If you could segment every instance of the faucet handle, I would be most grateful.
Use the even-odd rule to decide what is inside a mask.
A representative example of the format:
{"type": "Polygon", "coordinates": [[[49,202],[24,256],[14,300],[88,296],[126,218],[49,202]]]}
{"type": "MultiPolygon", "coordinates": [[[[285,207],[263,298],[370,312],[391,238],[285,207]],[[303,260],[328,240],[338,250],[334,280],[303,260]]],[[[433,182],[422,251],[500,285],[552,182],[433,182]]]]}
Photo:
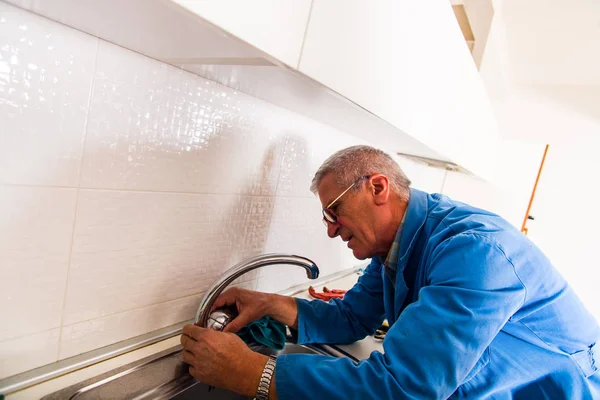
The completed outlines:
{"type": "Polygon", "coordinates": [[[214,330],[218,331],[222,331],[225,327],[233,318],[231,315],[221,309],[212,312],[209,316],[207,323],[207,327],[214,330]]]}

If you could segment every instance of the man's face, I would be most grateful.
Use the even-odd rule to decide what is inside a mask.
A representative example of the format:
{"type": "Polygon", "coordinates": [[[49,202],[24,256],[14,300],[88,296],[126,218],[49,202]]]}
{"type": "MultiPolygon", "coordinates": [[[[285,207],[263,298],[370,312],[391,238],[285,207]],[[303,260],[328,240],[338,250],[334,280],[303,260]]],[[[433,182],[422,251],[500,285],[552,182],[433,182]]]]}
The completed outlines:
{"type": "MultiPolygon", "coordinates": [[[[377,240],[375,232],[374,206],[369,188],[370,186],[368,178],[357,183],[359,191],[350,190],[330,207],[337,217],[336,223],[327,223],[327,234],[332,238],[339,236],[353,252],[355,257],[360,260],[376,256],[377,240]]],[[[347,188],[341,188],[335,184],[332,174],[327,174],[321,181],[318,187],[318,193],[322,206],[325,207],[341,194],[347,188]]]]}

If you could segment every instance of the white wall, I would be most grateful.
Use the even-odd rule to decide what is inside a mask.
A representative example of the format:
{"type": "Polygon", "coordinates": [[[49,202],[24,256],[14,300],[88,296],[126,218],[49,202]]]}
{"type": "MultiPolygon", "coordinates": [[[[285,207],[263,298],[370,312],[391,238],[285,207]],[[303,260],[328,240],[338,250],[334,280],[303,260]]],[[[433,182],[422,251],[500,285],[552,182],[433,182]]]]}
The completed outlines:
{"type": "MultiPolygon", "coordinates": [[[[553,85],[523,84],[523,71],[532,71],[529,58],[511,56],[523,48],[513,48],[516,41],[514,32],[532,31],[529,39],[546,31],[547,23],[539,33],[532,18],[527,27],[510,25],[516,21],[521,21],[528,15],[521,2],[509,1],[510,19],[505,19],[503,1],[497,0],[494,5],[495,13],[480,71],[490,98],[503,140],[492,182],[483,182],[462,176],[449,179],[444,186],[444,192],[460,200],[467,201],[499,213],[520,228],[545,144],[551,144],[531,212],[536,219],[527,223],[530,238],[540,247],[572,285],[595,317],[600,321],[600,293],[597,289],[599,262],[596,252],[600,215],[595,210],[595,200],[600,194],[597,175],[600,171],[600,159],[596,156],[600,145],[600,87],[592,85],[553,85]]],[[[562,75],[558,76],[557,69],[551,69],[555,80],[563,77],[566,70],[563,62],[560,70],[562,75]]],[[[553,2],[552,7],[553,13],[561,7],[569,9],[570,4],[553,2]]],[[[564,57],[560,45],[553,57],[564,57]]],[[[582,70],[570,69],[571,73],[581,78],[582,70]]],[[[547,71],[540,71],[541,76],[549,76],[547,71]]],[[[544,51],[542,60],[551,56],[544,51]]],[[[578,8],[578,12],[585,12],[585,8],[578,8]]]]}
{"type": "Polygon", "coordinates": [[[531,212],[536,220],[528,222],[529,236],[549,257],[555,265],[574,287],[596,318],[600,322],[600,294],[598,290],[600,262],[596,252],[598,235],[597,228],[600,224],[600,215],[596,211],[596,199],[600,197],[600,188],[597,183],[600,170],[600,160],[597,155],[600,144],[600,119],[571,109],[567,105],[555,103],[545,95],[553,90],[561,92],[562,87],[550,88],[541,95],[531,88],[521,88],[512,102],[507,102],[505,112],[509,114],[513,133],[528,131],[547,140],[550,147],[531,212]]]}
{"type": "Polygon", "coordinates": [[[543,156],[544,146],[536,143],[530,143],[517,140],[500,140],[497,147],[498,155],[498,160],[491,176],[491,180],[487,181],[471,176],[449,171],[443,185],[443,193],[454,199],[497,213],[515,226],[520,229],[525,215],[539,166],[543,156]]]}

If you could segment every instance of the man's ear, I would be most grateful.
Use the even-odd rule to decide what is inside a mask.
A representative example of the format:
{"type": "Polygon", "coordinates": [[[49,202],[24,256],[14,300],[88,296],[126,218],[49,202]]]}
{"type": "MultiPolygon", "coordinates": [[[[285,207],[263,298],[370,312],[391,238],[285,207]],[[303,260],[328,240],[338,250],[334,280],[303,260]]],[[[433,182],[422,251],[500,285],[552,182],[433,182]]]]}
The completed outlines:
{"type": "Polygon", "coordinates": [[[388,201],[390,194],[390,190],[391,190],[387,176],[380,174],[374,174],[369,180],[370,184],[370,189],[374,199],[376,205],[380,205],[384,204],[388,201]]]}

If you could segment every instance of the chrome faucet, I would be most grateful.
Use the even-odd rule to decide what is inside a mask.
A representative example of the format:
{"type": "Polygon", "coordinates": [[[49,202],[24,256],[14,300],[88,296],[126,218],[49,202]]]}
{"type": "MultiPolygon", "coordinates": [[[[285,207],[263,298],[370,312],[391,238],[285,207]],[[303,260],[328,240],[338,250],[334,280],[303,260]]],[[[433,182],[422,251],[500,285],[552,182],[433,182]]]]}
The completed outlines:
{"type": "MultiPolygon", "coordinates": [[[[247,259],[235,265],[223,273],[212,286],[208,289],[203,298],[197,311],[195,320],[196,325],[203,327],[209,327],[208,323],[210,311],[214,303],[223,290],[236,279],[242,275],[252,270],[269,265],[284,264],[299,266],[305,268],[308,279],[316,279],[319,275],[319,270],[315,263],[309,259],[295,255],[275,254],[266,254],[247,259]]],[[[220,324],[219,329],[211,326],[214,329],[221,330],[229,320],[221,319],[216,323],[220,324]]]]}

